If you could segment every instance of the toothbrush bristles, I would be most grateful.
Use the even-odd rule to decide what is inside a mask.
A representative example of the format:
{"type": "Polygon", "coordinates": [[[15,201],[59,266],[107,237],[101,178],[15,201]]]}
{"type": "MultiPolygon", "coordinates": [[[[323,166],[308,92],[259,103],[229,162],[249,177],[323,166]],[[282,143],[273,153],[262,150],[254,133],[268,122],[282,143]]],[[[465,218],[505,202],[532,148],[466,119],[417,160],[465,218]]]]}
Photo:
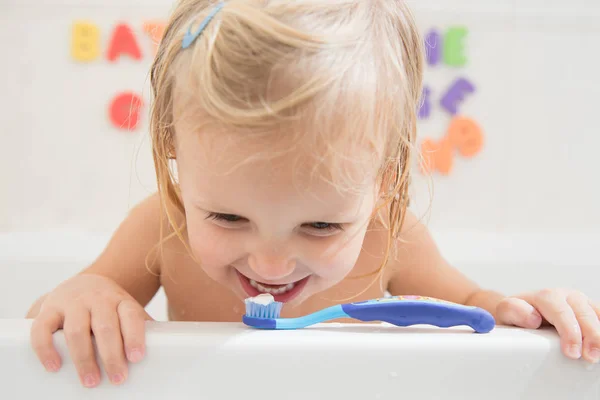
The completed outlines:
{"type": "Polygon", "coordinates": [[[283,303],[275,301],[267,305],[260,304],[256,303],[250,299],[245,300],[246,311],[246,315],[250,317],[258,318],[273,319],[279,318],[283,304],[283,303]]]}

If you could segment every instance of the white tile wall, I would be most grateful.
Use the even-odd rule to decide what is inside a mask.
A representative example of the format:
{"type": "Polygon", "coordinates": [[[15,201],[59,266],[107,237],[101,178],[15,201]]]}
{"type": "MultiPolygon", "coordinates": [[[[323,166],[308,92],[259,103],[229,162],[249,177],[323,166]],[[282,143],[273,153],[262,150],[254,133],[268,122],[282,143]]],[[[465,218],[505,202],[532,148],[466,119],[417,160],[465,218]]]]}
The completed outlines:
{"type": "MultiPolygon", "coordinates": [[[[455,25],[466,25],[470,31],[467,42],[468,65],[460,70],[444,67],[429,68],[425,80],[439,93],[457,76],[467,76],[478,88],[461,106],[462,113],[475,119],[483,128],[486,142],[482,153],[472,160],[455,159],[455,167],[450,177],[433,176],[434,193],[430,224],[437,230],[516,232],[600,232],[600,185],[596,156],[600,143],[597,124],[600,59],[600,1],[499,0],[495,1],[439,0],[411,0],[424,33],[433,26],[442,30],[455,25]]],[[[74,230],[111,231],[132,205],[154,190],[155,185],[147,135],[147,115],[136,133],[122,133],[110,126],[107,115],[108,102],[120,91],[129,90],[141,93],[148,99],[148,72],[153,46],[141,29],[145,20],[165,18],[172,1],[162,0],[68,0],[47,2],[40,0],[4,0],[0,2],[0,42],[2,58],[0,65],[0,136],[3,149],[0,159],[0,231],[74,230]],[[102,59],[85,66],[72,61],[69,54],[70,26],[76,19],[90,19],[101,28],[104,46],[115,23],[127,21],[139,36],[144,57],[141,63],[124,59],[113,65],[102,59]]],[[[433,120],[421,121],[421,137],[439,137],[451,119],[436,106],[433,120]]],[[[422,176],[415,181],[415,208],[424,211],[430,200],[422,176]]]]}

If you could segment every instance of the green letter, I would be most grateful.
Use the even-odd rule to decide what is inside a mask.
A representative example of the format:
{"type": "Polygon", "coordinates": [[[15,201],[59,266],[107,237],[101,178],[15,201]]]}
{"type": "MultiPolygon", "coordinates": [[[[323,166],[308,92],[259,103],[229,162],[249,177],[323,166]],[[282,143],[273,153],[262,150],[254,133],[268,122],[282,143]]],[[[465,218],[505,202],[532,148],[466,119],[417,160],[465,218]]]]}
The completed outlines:
{"type": "Polygon", "coordinates": [[[466,36],[468,32],[467,27],[455,27],[448,30],[445,36],[443,53],[444,55],[444,61],[446,65],[457,67],[464,66],[467,61],[464,51],[463,40],[466,36]]]}

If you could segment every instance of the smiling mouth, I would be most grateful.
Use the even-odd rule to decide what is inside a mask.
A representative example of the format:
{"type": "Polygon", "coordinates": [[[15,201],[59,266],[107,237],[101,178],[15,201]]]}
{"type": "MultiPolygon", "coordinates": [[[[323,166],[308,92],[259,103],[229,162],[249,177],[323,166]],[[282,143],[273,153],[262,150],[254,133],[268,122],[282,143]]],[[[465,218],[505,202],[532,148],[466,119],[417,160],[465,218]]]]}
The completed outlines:
{"type": "Polygon", "coordinates": [[[250,285],[257,290],[262,293],[267,293],[271,294],[276,295],[282,294],[290,291],[295,287],[296,283],[290,283],[286,285],[269,285],[258,282],[250,278],[249,280],[250,285]]]}
{"type": "Polygon", "coordinates": [[[302,290],[308,281],[309,276],[297,281],[281,285],[272,285],[256,281],[247,277],[236,270],[243,289],[250,297],[254,297],[260,294],[267,293],[273,295],[275,301],[282,302],[288,302],[298,295],[302,290]]]}

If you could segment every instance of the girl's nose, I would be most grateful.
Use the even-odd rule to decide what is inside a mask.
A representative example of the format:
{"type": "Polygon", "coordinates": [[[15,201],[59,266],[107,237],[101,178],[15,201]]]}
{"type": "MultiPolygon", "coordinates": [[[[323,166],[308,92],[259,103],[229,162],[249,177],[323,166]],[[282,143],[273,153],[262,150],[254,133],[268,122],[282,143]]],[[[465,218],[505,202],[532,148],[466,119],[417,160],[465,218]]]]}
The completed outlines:
{"type": "Polygon", "coordinates": [[[250,254],[248,259],[249,267],[259,276],[267,281],[266,283],[273,282],[286,277],[292,273],[296,265],[295,260],[291,257],[289,253],[280,250],[276,250],[271,246],[265,246],[264,248],[258,249],[250,254]]]}

